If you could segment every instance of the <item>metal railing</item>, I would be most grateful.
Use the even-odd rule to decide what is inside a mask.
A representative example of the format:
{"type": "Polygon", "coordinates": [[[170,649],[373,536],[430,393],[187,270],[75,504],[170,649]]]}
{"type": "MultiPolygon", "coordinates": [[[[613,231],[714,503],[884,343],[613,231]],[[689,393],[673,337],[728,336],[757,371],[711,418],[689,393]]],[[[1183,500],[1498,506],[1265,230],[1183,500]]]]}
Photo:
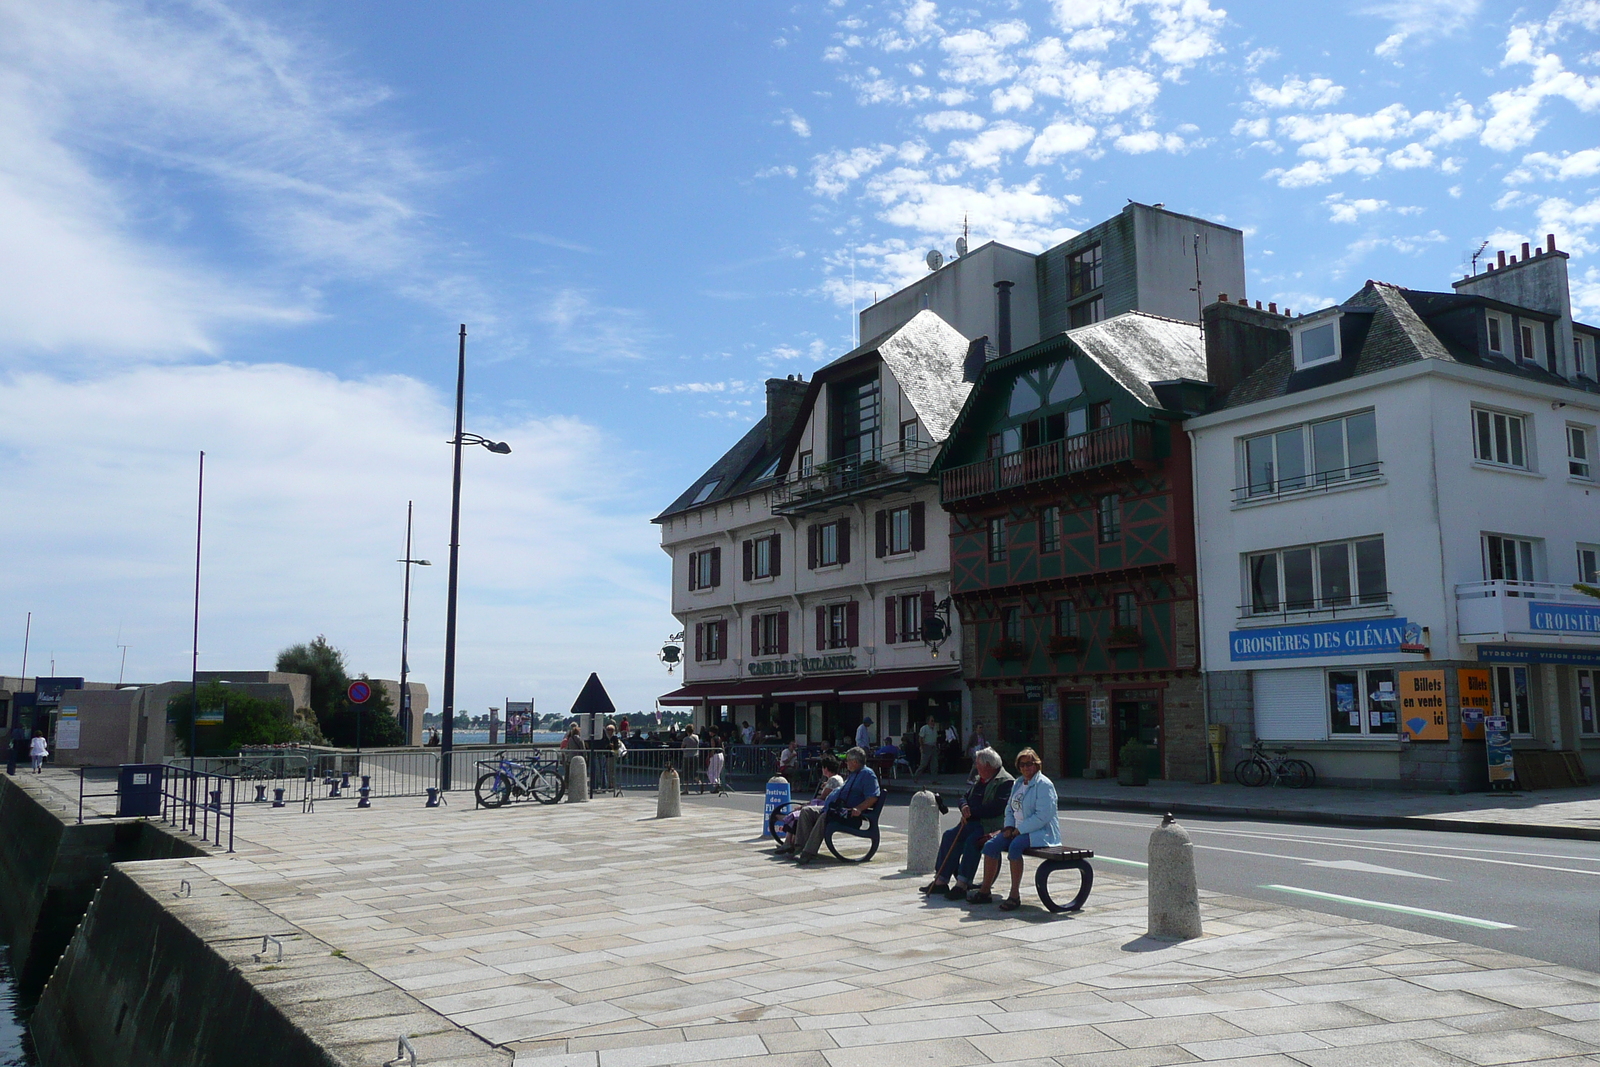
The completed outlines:
{"type": "Polygon", "coordinates": [[[941,476],[941,499],[945,504],[1058,478],[1081,474],[1116,463],[1149,461],[1153,456],[1153,440],[1151,423],[1131,422],[1095,430],[946,470],[941,476]]]}
{"type": "Polygon", "coordinates": [[[1282,621],[1297,619],[1302,621],[1311,616],[1335,618],[1352,615],[1376,615],[1392,609],[1391,592],[1387,591],[1342,597],[1322,598],[1271,608],[1262,608],[1252,604],[1238,606],[1239,620],[1261,620],[1274,619],[1282,621]]]}
{"type": "Polygon", "coordinates": [[[1502,597],[1521,598],[1534,598],[1554,602],[1595,607],[1599,603],[1594,598],[1575,590],[1571,586],[1556,583],[1501,580],[1456,584],[1455,589],[1456,600],[1467,600],[1502,597]]]}
{"type": "MultiPolygon", "coordinates": [[[[107,798],[120,798],[120,787],[110,792],[87,792],[86,787],[92,771],[109,771],[112,782],[119,782],[118,776],[120,768],[113,766],[105,767],[85,765],[77,768],[79,772],[79,789],[77,823],[84,823],[84,803],[86,799],[107,798]]],[[[95,781],[104,780],[99,776],[95,776],[95,781]]]]}
{"type": "Polygon", "coordinates": [[[1292,477],[1272,479],[1236,487],[1232,490],[1235,503],[1280,499],[1284,497],[1326,491],[1340,486],[1378,478],[1381,474],[1381,462],[1375,461],[1342,468],[1313,472],[1292,477]]]}
{"type": "Polygon", "coordinates": [[[222,847],[223,822],[227,824],[227,852],[234,852],[234,819],[238,778],[200,771],[198,767],[192,772],[185,766],[168,763],[162,778],[162,821],[200,837],[202,841],[222,847]]]}
{"type": "Polygon", "coordinates": [[[879,485],[927,474],[938,452],[938,446],[905,447],[896,444],[878,448],[862,454],[822,464],[803,474],[798,473],[772,488],[771,508],[776,512],[801,509],[816,503],[879,485]]]}

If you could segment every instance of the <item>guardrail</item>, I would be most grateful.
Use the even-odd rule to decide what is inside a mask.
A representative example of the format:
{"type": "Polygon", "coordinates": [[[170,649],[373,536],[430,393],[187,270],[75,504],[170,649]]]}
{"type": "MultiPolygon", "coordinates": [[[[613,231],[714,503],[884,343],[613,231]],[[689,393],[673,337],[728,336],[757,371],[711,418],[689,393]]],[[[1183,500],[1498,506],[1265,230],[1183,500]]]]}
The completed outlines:
{"type": "Polygon", "coordinates": [[[162,822],[182,828],[206,842],[222,847],[223,822],[227,824],[227,852],[234,852],[234,818],[238,779],[224,775],[210,773],[168,763],[162,777],[162,822]]]}

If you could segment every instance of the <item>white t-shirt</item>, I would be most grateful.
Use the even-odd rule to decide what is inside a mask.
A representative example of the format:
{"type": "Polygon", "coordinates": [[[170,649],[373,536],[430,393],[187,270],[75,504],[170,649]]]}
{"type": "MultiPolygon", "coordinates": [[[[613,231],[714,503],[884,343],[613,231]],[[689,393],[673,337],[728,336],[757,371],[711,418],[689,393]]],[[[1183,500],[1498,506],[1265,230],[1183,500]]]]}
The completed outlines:
{"type": "Polygon", "coordinates": [[[870,731],[867,723],[863,723],[858,726],[855,737],[856,746],[866,749],[871,743],[870,731]]]}
{"type": "Polygon", "coordinates": [[[744,744],[748,745],[753,744],[754,732],[753,727],[746,726],[742,729],[741,734],[744,744]]]}
{"type": "Polygon", "coordinates": [[[37,736],[31,739],[30,748],[30,756],[47,757],[49,753],[46,740],[43,736],[37,736]]]}

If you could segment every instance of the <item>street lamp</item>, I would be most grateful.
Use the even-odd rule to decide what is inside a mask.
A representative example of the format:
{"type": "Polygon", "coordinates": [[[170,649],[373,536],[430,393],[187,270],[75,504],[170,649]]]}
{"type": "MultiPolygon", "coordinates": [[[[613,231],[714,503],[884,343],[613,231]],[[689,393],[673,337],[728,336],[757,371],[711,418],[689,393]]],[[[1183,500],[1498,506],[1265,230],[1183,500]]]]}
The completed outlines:
{"type": "Polygon", "coordinates": [[[453,750],[456,627],[457,613],[459,527],[462,445],[479,445],[496,454],[509,454],[511,449],[508,443],[492,441],[479,435],[464,433],[463,424],[466,326],[461,324],[459,336],[455,434],[450,442],[454,448],[450,551],[447,598],[447,625],[441,715],[443,719],[440,752],[440,791],[442,795],[451,789],[451,766],[453,750]]]}
{"type": "Polygon", "coordinates": [[[403,602],[402,651],[399,685],[400,689],[400,720],[406,744],[410,743],[411,733],[411,702],[407,678],[408,668],[409,597],[412,566],[431,566],[431,560],[412,559],[412,518],[413,502],[408,501],[405,559],[400,560],[405,566],[403,602]]]}

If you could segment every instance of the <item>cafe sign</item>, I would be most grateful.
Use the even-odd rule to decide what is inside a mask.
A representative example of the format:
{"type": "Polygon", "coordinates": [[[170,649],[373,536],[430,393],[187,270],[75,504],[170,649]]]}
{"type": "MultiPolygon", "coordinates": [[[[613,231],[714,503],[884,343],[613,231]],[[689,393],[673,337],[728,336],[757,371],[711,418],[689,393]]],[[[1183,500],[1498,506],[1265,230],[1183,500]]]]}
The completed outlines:
{"type": "Polygon", "coordinates": [[[789,676],[836,671],[855,670],[857,666],[856,658],[852,653],[818,657],[799,657],[791,659],[754,662],[747,665],[748,674],[755,676],[789,676]]]}

